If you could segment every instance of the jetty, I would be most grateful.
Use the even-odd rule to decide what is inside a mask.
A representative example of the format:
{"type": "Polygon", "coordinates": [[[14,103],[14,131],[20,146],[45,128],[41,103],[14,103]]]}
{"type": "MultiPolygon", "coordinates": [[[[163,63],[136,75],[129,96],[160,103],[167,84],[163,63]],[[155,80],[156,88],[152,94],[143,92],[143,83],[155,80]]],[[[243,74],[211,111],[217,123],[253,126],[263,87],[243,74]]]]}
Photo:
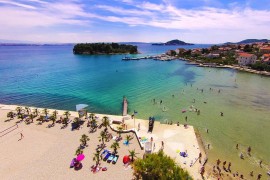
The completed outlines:
{"type": "Polygon", "coordinates": [[[161,54],[161,55],[152,56],[136,57],[135,58],[129,57],[125,57],[121,59],[125,61],[136,60],[144,60],[149,59],[156,60],[165,61],[169,61],[179,59],[176,57],[170,56],[165,54],[161,54]]]}
{"type": "Polygon", "coordinates": [[[128,113],[128,104],[127,99],[124,95],[123,100],[123,104],[122,102],[123,106],[123,114],[121,115],[126,116],[128,113]]]}

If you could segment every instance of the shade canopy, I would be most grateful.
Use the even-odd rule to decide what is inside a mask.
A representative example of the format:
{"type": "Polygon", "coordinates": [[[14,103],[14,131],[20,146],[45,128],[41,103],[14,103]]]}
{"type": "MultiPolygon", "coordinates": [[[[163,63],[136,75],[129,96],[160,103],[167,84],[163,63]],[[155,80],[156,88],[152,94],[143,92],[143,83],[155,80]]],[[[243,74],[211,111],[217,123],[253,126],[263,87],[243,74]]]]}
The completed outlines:
{"type": "Polygon", "coordinates": [[[76,111],[79,111],[89,106],[86,104],[79,104],[77,105],[76,106],[76,111]]]}
{"type": "Polygon", "coordinates": [[[79,154],[76,159],[77,161],[81,161],[85,158],[84,154],[79,154]]]}
{"type": "Polygon", "coordinates": [[[126,155],[126,156],[123,157],[123,163],[126,164],[129,162],[130,162],[130,157],[126,155]]]}

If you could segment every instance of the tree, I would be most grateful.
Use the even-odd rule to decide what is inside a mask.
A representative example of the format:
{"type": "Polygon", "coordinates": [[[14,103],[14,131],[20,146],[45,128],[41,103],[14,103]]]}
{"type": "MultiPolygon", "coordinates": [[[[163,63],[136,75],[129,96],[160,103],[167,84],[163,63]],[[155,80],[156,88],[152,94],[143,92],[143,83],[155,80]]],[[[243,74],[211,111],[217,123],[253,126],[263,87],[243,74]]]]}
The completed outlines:
{"type": "Polygon", "coordinates": [[[29,115],[29,117],[31,120],[32,123],[34,121],[34,117],[35,117],[32,113],[29,115]]]}
{"type": "Polygon", "coordinates": [[[107,136],[105,132],[106,131],[101,131],[100,134],[99,141],[102,141],[103,146],[104,145],[104,141],[108,140],[107,139],[107,136]]]}
{"type": "Polygon", "coordinates": [[[92,120],[95,118],[95,114],[94,113],[90,113],[89,117],[91,121],[92,120]]]}
{"type": "Polygon", "coordinates": [[[63,115],[66,116],[67,120],[68,119],[70,115],[71,115],[69,111],[65,111],[63,115]]]}
{"type": "Polygon", "coordinates": [[[133,138],[131,135],[126,135],[125,141],[126,139],[127,143],[128,145],[130,140],[131,141],[133,138]]]}
{"type": "Polygon", "coordinates": [[[56,117],[55,118],[56,120],[58,112],[57,110],[54,110],[52,114],[52,116],[56,117]]]}
{"type": "Polygon", "coordinates": [[[30,108],[29,107],[25,107],[25,109],[27,113],[28,116],[30,112],[30,108]]]}
{"type": "Polygon", "coordinates": [[[35,108],[34,111],[35,116],[38,116],[39,112],[37,108],[35,108]]]}
{"type": "Polygon", "coordinates": [[[7,118],[11,119],[10,120],[14,118],[13,112],[8,112],[7,114],[7,118]]]}
{"type": "Polygon", "coordinates": [[[19,113],[18,118],[21,119],[22,122],[24,118],[24,114],[20,114],[19,113]]]}
{"type": "Polygon", "coordinates": [[[101,157],[101,156],[99,151],[98,151],[94,154],[93,161],[96,161],[96,165],[97,167],[100,161],[101,157]]]}
{"type": "Polygon", "coordinates": [[[123,133],[123,128],[124,127],[121,126],[117,127],[118,132],[117,130],[117,132],[120,138],[121,136],[122,131],[123,133]]]}
{"type": "Polygon", "coordinates": [[[137,158],[136,154],[138,154],[140,153],[136,153],[135,150],[136,149],[132,150],[127,150],[129,151],[129,155],[131,158],[131,162],[135,162],[134,161],[135,156],[137,158]]]}
{"type": "Polygon", "coordinates": [[[115,149],[114,150],[114,154],[117,154],[117,149],[120,148],[119,143],[115,141],[111,146],[111,148],[115,149]]]}
{"type": "Polygon", "coordinates": [[[178,166],[174,160],[168,156],[163,153],[163,151],[159,151],[158,153],[148,154],[145,159],[138,159],[134,161],[133,166],[134,171],[134,175],[136,179],[151,180],[167,179],[174,180],[182,180],[180,179],[187,180],[191,180],[192,178],[188,173],[178,166]]]}
{"type": "Polygon", "coordinates": [[[83,150],[80,148],[78,148],[75,153],[75,155],[78,155],[83,153],[83,150]]]}
{"type": "Polygon", "coordinates": [[[106,128],[110,125],[109,118],[106,116],[105,115],[102,119],[102,123],[104,127],[105,125],[105,129],[106,128]]]}
{"type": "Polygon", "coordinates": [[[20,115],[22,111],[22,107],[16,107],[17,114],[20,115]]]}
{"type": "Polygon", "coordinates": [[[47,118],[49,111],[46,107],[44,110],[43,108],[43,112],[47,118]]]}
{"type": "Polygon", "coordinates": [[[87,145],[87,141],[91,140],[90,139],[87,135],[83,134],[80,140],[80,141],[84,147],[85,146],[87,145]]]}

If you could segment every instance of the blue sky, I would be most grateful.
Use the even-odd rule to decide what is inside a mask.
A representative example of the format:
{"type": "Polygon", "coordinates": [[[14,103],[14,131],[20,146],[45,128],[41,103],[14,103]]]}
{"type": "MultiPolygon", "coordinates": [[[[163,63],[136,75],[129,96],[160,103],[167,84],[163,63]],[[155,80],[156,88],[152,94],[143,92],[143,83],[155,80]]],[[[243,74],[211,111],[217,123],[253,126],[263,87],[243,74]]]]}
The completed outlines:
{"type": "Polygon", "coordinates": [[[270,0],[151,0],[147,1],[133,0],[0,0],[0,39],[40,42],[118,42],[125,41],[148,42],[162,42],[174,39],[180,39],[187,42],[198,43],[220,43],[230,41],[239,41],[248,38],[266,38],[270,39],[270,0]]]}

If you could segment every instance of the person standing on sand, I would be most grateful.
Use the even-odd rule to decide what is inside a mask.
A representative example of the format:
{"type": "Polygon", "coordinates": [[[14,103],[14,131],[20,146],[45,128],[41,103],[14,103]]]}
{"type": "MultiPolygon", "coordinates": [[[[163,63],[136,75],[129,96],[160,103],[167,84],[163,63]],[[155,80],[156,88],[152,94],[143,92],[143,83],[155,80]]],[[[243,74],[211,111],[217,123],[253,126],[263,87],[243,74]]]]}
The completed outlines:
{"type": "Polygon", "coordinates": [[[231,162],[229,162],[228,167],[229,168],[227,168],[230,173],[231,171],[231,162]]]}
{"type": "Polygon", "coordinates": [[[202,155],[200,151],[199,155],[198,160],[199,158],[199,162],[201,165],[201,159],[202,155]]]}
{"type": "Polygon", "coordinates": [[[260,160],[259,164],[262,169],[262,160],[260,160]]]}
{"type": "Polygon", "coordinates": [[[238,144],[236,144],[236,149],[238,149],[238,144]]]}
{"type": "Polygon", "coordinates": [[[261,174],[258,174],[257,180],[260,180],[262,176],[261,174]]]}
{"type": "Polygon", "coordinates": [[[253,171],[251,171],[250,174],[251,177],[253,177],[253,171]]]}
{"type": "Polygon", "coordinates": [[[165,142],[161,141],[161,150],[165,149],[164,148],[164,143],[165,142]]]}
{"type": "Polygon", "coordinates": [[[216,163],[217,161],[217,165],[218,167],[221,161],[220,160],[220,159],[217,159],[216,163]]]}
{"type": "Polygon", "coordinates": [[[21,136],[19,140],[18,141],[22,140],[24,137],[24,136],[21,132],[20,135],[21,136]]]}
{"type": "Polygon", "coordinates": [[[251,156],[251,147],[249,146],[247,150],[249,156],[251,156]]]}

